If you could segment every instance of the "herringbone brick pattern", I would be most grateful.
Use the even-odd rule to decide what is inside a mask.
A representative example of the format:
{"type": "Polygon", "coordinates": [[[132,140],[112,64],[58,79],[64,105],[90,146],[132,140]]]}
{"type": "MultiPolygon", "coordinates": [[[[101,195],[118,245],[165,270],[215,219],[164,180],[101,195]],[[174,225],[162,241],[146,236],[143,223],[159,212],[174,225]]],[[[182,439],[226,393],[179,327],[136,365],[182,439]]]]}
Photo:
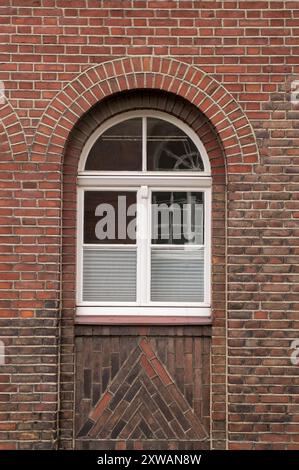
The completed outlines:
{"type": "Polygon", "coordinates": [[[163,358],[167,363],[162,362],[159,352],[161,346],[156,338],[139,337],[103,338],[101,342],[97,336],[77,337],[77,373],[85,380],[77,382],[77,417],[76,421],[77,433],[77,448],[100,448],[105,441],[110,441],[115,449],[122,442],[130,443],[135,449],[137,444],[145,449],[151,442],[155,449],[164,441],[164,447],[177,445],[182,441],[187,448],[207,448],[209,443],[207,415],[209,407],[207,392],[208,384],[208,371],[204,370],[204,364],[208,364],[206,344],[210,339],[197,337],[163,338],[164,350],[163,358]],[[177,384],[175,376],[182,378],[177,384]]]}

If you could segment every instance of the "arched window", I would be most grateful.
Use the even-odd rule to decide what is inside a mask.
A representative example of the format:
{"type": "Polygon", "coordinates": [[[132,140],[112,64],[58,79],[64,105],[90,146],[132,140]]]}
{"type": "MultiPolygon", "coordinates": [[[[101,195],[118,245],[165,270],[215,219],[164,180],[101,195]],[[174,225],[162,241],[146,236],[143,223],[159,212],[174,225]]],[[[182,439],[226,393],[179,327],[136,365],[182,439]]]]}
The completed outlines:
{"type": "Polygon", "coordinates": [[[79,165],[78,188],[77,315],[91,315],[210,316],[210,245],[211,179],[209,159],[202,143],[194,131],[181,121],[166,113],[146,110],[120,114],[107,121],[94,132],[85,145],[79,165]]]}

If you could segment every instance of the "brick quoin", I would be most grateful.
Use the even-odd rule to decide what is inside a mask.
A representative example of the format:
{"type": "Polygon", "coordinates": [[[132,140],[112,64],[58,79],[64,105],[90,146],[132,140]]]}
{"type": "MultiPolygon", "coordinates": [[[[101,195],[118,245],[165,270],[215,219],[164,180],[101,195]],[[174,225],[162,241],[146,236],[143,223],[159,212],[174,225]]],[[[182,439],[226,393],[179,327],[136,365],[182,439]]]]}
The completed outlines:
{"type": "Polygon", "coordinates": [[[106,449],[149,448],[145,438],[129,439],[133,422],[121,421],[127,406],[117,393],[117,387],[128,392],[130,372],[126,367],[126,356],[141,385],[135,404],[143,405],[147,417],[160,415],[161,433],[170,441],[152,441],[153,448],[269,449],[299,449],[298,401],[299,365],[291,364],[291,342],[299,337],[298,305],[298,213],[298,127],[299,107],[290,100],[291,83],[299,78],[298,56],[299,14],[298,1],[237,1],[65,0],[15,0],[0,3],[1,28],[0,35],[0,79],[5,87],[5,98],[0,104],[0,338],[5,343],[5,364],[0,366],[0,449],[73,449],[75,426],[92,442],[97,433],[106,449]],[[183,326],[133,325],[74,325],[76,237],[76,179],[78,163],[84,142],[100,123],[120,110],[139,109],[147,106],[172,114],[191,126],[203,140],[211,162],[213,186],[212,226],[212,325],[183,326]],[[80,421],[78,414],[80,392],[93,396],[80,421]],[[89,423],[88,418],[101,414],[98,422],[89,423]],[[172,428],[164,421],[163,412],[172,420],[172,428]],[[102,377],[95,373],[101,367],[102,377]]]}

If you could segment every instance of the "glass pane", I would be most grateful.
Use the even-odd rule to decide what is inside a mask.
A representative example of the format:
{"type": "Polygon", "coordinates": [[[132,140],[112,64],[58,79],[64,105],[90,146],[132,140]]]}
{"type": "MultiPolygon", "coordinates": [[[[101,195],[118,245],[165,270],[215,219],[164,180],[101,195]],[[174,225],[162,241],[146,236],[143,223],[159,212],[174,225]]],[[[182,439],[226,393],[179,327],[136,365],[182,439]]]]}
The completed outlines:
{"type": "Polygon", "coordinates": [[[125,191],[86,191],[84,195],[84,244],[136,244],[136,192],[125,191]]]}
{"type": "Polygon", "coordinates": [[[112,127],[106,131],[100,136],[91,149],[86,162],[85,170],[110,171],[142,171],[142,118],[134,118],[122,122],[112,127]]]}
{"type": "Polygon", "coordinates": [[[130,302],[136,301],[136,249],[93,249],[84,247],[83,252],[83,301],[89,301],[100,302],[104,301],[115,302],[123,301],[130,302]]]}
{"type": "Polygon", "coordinates": [[[204,243],[204,225],[203,221],[204,207],[204,194],[201,192],[163,192],[152,192],[152,244],[179,245],[198,244],[200,245],[204,243]]]}
{"type": "Polygon", "coordinates": [[[149,171],[160,170],[203,171],[204,168],[201,156],[197,148],[193,142],[181,129],[166,121],[154,118],[147,118],[147,168],[149,171]]]}
{"type": "Polygon", "coordinates": [[[153,248],[151,254],[151,300],[165,302],[204,302],[204,249],[165,249],[153,248]]]}

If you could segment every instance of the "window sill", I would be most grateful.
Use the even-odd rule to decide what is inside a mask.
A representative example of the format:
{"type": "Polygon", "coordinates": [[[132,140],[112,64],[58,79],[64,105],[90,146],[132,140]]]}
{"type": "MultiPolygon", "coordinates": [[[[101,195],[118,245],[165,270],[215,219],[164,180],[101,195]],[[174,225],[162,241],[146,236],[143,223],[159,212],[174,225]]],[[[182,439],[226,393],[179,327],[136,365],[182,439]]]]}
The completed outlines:
{"type": "Polygon", "coordinates": [[[132,324],[138,325],[153,324],[178,325],[185,325],[198,324],[209,325],[212,321],[210,307],[111,307],[82,307],[77,307],[75,322],[77,324],[102,324],[106,325],[121,324],[125,325],[132,324]]]}

